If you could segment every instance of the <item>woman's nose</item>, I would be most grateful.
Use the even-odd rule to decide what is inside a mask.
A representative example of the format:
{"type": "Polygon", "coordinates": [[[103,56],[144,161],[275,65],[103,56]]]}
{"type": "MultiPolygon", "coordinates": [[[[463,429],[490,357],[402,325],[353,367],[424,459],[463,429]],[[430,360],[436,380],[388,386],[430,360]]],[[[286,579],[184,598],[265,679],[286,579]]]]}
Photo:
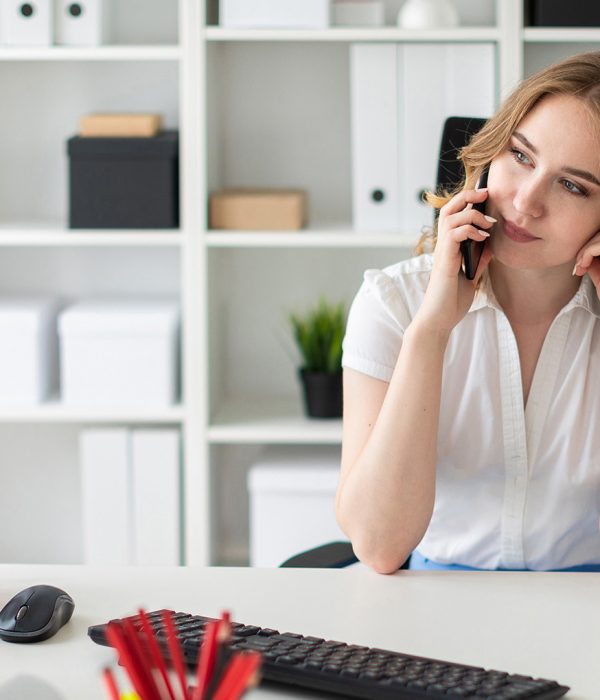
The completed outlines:
{"type": "Polygon", "coordinates": [[[517,182],[513,203],[515,210],[524,215],[536,218],[542,215],[544,208],[544,201],[545,199],[543,182],[535,177],[531,176],[525,180],[517,182]]]}

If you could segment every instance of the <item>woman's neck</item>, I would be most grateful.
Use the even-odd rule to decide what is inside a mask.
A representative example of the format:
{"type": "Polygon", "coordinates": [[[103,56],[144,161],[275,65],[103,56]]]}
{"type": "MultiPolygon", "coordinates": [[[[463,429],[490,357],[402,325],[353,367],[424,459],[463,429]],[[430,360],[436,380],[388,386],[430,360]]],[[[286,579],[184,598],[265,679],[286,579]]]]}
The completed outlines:
{"type": "Polygon", "coordinates": [[[496,260],[492,260],[489,266],[489,274],[495,297],[511,322],[529,325],[545,324],[550,323],[575,294],[581,282],[581,278],[573,276],[570,264],[544,269],[535,269],[519,270],[506,267],[496,260]]]}

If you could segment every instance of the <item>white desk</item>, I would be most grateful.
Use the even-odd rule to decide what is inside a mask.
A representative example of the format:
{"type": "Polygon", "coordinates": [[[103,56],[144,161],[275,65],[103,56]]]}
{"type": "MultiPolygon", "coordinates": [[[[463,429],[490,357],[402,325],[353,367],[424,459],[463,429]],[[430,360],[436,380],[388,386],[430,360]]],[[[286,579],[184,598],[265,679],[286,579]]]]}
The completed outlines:
{"type": "MultiPolygon", "coordinates": [[[[72,595],[76,605],[73,619],[52,638],[39,644],[23,645],[0,642],[0,700],[8,700],[2,686],[18,676],[33,675],[56,692],[47,691],[42,700],[106,700],[100,678],[100,669],[115,657],[112,650],[95,645],[86,636],[88,626],[133,613],[141,604],[149,610],[165,607],[217,617],[223,608],[230,609],[235,620],[278,629],[384,648],[556,680],[572,687],[568,700],[599,700],[600,688],[600,574],[580,574],[445,572],[402,572],[385,577],[364,569],[328,570],[214,568],[200,569],[99,569],[76,566],[42,566],[0,565],[0,606],[15,593],[38,582],[56,585],[72,595]]],[[[247,696],[253,699],[289,696],[281,690],[257,689],[247,696]]],[[[33,692],[15,694],[9,696],[37,700],[33,692]]],[[[304,697],[302,692],[294,692],[291,697],[304,697]]]]}

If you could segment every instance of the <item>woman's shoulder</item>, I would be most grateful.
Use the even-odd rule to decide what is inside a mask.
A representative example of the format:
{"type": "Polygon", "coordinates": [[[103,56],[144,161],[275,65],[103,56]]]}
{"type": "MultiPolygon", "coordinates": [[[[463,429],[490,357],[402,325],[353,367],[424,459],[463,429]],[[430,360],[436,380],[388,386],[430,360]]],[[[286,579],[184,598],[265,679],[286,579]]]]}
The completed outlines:
{"type": "Polygon", "coordinates": [[[433,263],[433,256],[429,254],[425,254],[400,261],[381,269],[369,269],[365,271],[364,276],[365,287],[383,298],[401,296],[410,306],[413,301],[421,301],[428,284],[433,263]]]}
{"type": "Polygon", "coordinates": [[[431,271],[432,261],[429,254],[394,263],[382,269],[369,269],[364,274],[364,281],[350,309],[344,342],[343,366],[352,368],[386,382],[390,382],[400,349],[404,332],[408,327],[422,302],[431,271]]]}
{"type": "Polygon", "coordinates": [[[432,261],[432,255],[422,255],[393,264],[381,269],[369,269],[365,271],[363,283],[353,303],[353,317],[372,320],[381,319],[385,322],[391,321],[400,328],[406,328],[422,303],[430,276],[432,261]]]}

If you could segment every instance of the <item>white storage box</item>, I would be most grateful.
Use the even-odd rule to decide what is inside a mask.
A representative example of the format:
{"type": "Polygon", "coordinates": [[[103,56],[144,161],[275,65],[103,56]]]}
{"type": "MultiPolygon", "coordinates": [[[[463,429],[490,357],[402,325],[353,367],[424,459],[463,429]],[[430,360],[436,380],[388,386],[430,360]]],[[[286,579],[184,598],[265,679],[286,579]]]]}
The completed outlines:
{"type": "Polygon", "coordinates": [[[77,3],[70,0],[55,0],[55,44],[68,45],[95,46],[108,43],[109,39],[109,28],[108,5],[107,0],[81,0],[77,3]]]}
{"type": "Polygon", "coordinates": [[[52,41],[52,21],[51,0],[33,0],[26,2],[19,0],[0,0],[0,43],[15,46],[49,46],[52,41]]]}
{"type": "Polygon", "coordinates": [[[336,0],[333,5],[333,24],[337,26],[360,27],[375,27],[384,26],[385,22],[384,4],[382,0],[336,0]]]}
{"type": "Polygon", "coordinates": [[[340,449],[336,447],[303,447],[267,448],[263,455],[250,469],[248,475],[248,487],[250,494],[250,565],[260,567],[275,567],[291,556],[333,540],[347,539],[338,526],[335,517],[335,496],[340,470],[340,449]]]}
{"type": "Polygon", "coordinates": [[[57,371],[57,351],[56,318],[58,306],[54,300],[45,298],[11,299],[0,300],[0,404],[36,404],[42,402],[55,387],[57,371]]]}
{"type": "Polygon", "coordinates": [[[168,301],[91,301],[79,302],[62,312],[59,321],[61,388],[63,403],[71,405],[130,407],[158,407],[173,404],[177,395],[177,372],[179,309],[176,303],[168,301]]]}
{"type": "Polygon", "coordinates": [[[220,0],[219,22],[222,27],[231,28],[296,28],[319,29],[327,28],[330,24],[330,0],[254,0],[250,2],[246,0],[220,0]]]}

